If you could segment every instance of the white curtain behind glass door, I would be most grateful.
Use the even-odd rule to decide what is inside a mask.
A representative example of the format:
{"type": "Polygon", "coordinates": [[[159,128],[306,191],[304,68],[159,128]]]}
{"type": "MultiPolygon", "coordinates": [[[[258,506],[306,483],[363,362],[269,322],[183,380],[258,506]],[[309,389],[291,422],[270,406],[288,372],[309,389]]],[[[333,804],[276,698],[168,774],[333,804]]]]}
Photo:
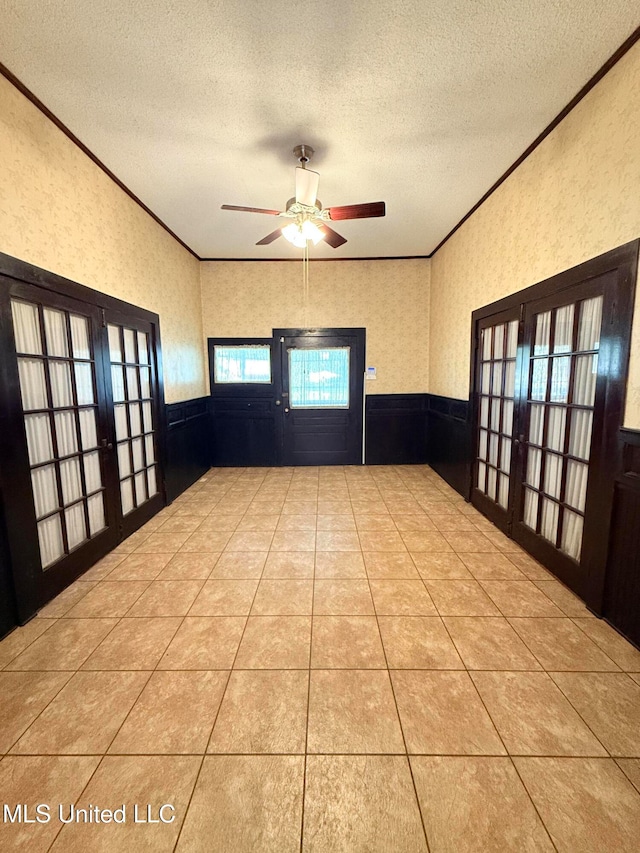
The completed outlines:
{"type": "Polygon", "coordinates": [[[289,374],[289,404],[291,408],[349,408],[349,379],[350,347],[317,349],[293,348],[287,349],[289,374]]]}
{"type": "Polygon", "coordinates": [[[588,472],[598,365],[598,356],[602,309],[601,296],[538,314],[535,319],[535,338],[531,360],[531,381],[529,404],[529,430],[527,438],[527,460],[523,522],[576,561],[580,559],[586,502],[588,472]],[[554,342],[551,348],[551,329],[554,328],[554,342]],[[566,489],[562,495],[563,477],[566,489]]]}
{"type": "Polygon", "coordinates": [[[117,454],[122,512],[125,516],[158,493],[154,439],[152,384],[149,342],[147,334],[124,326],[109,324],[108,329],[117,454]]]}
{"type": "Polygon", "coordinates": [[[94,391],[94,368],[90,351],[88,318],[68,312],[15,299],[11,303],[21,394],[42,567],[47,568],[85,541],[105,528],[103,485],[98,451],[94,391]]]}
{"type": "Polygon", "coordinates": [[[479,413],[478,454],[476,466],[476,488],[504,509],[508,508],[511,470],[511,455],[513,426],[518,320],[485,327],[481,332],[479,352],[479,384],[480,394],[479,413]]]}

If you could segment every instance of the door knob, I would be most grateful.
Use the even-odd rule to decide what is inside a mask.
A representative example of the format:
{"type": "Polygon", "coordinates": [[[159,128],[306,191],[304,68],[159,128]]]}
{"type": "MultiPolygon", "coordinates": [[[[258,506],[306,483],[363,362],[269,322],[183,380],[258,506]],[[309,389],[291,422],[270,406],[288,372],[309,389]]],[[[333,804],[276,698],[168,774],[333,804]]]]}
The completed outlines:
{"type": "Polygon", "coordinates": [[[101,442],[101,448],[104,450],[112,450],[113,448],[113,444],[106,439],[102,439],[101,442]]]}
{"type": "Polygon", "coordinates": [[[281,404],[281,400],[276,400],[275,403],[276,406],[280,406],[281,404]]]}
{"type": "Polygon", "coordinates": [[[284,411],[285,413],[289,413],[289,408],[287,407],[285,407],[284,411]]]}

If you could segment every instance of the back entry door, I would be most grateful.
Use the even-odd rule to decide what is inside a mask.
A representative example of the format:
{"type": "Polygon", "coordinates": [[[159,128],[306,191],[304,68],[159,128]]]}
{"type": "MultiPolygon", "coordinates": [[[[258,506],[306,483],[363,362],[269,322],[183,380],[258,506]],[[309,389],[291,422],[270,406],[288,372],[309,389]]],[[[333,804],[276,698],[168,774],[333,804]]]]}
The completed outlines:
{"type": "Polygon", "coordinates": [[[282,464],[286,466],[301,465],[353,465],[362,463],[363,427],[363,401],[365,338],[364,329],[273,330],[274,336],[280,347],[280,392],[278,398],[282,416],[282,464]]]}

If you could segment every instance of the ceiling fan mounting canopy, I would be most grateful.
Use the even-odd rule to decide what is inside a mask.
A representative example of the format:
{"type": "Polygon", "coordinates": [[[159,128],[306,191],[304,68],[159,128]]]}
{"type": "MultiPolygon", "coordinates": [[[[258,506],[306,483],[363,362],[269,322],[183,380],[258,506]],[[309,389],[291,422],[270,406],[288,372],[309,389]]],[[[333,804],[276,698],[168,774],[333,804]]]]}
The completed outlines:
{"type": "Polygon", "coordinates": [[[284,211],[231,205],[222,205],[222,209],[286,217],[295,221],[291,225],[278,228],[255,245],[266,245],[283,235],[297,246],[305,246],[308,239],[313,239],[314,243],[323,238],[334,249],[348,241],[332,229],[326,223],[331,221],[380,217],[385,216],[386,211],[385,202],[379,202],[324,208],[317,197],[319,173],[306,168],[315,150],[307,144],[299,144],[292,150],[300,165],[296,169],[296,195],[287,201],[284,211]]]}
{"type": "Polygon", "coordinates": [[[310,161],[315,151],[311,146],[305,144],[301,144],[294,147],[293,152],[302,168],[306,168],[306,164],[310,161]]]}

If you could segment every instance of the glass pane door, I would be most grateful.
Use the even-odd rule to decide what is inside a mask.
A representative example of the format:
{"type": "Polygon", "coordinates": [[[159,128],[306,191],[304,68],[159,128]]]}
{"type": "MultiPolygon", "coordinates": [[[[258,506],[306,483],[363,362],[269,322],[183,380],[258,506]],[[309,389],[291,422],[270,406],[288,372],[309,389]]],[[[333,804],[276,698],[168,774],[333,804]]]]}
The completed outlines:
{"type": "Polygon", "coordinates": [[[504,313],[487,319],[480,326],[475,367],[477,396],[477,413],[476,448],[472,499],[496,524],[507,529],[511,489],[511,475],[515,406],[517,352],[518,346],[519,312],[504,313]]]}
{"type": "Polygon", "coordinates": [[[123,325],[108,324],[109,351],[114,413],[117,459],[122,513],[125,518],[159,494],[157,467],[154,379],[153,375],[149,332],[123,325]]]}
{"type": "Polygon", "coordinates": [[[522,517],[523,524],[577,563],[581,556],[590,455],[593,426],[602,312],[602,295],[535,314],[533,338],[529,361],[529,382],[527,400],[526,460],[522,517]]]}
{"type": "Polygon", "coordinates": [[[22,406],[37,530],[41,569],[48,570],[106,529],[105,500],[105,483],[98,439],[98,404],[96,382],[96,366],[89,318],[79,313],[20,299],[11,299],[11,306],[22,406]]]}
{"type": "Polygon", "coordinates": [[[277,399],[274,405],[279,406],[281,435],[281,463],[287,465],[310,465],[361,464],[363,457],[363,418],[365,329],[342,329],[274,330],[274,336],[280,343],[279,374],[276,378],[277,399]]]}
{"type": "Polygon", "coordinates": [[[511,458],[511,441],[513,425],[518,322],[515,320],[483,329],[481,333],[480,352],[480,422],[476,486],[482,493],[505,509],[508,505],[511,458]]]}

